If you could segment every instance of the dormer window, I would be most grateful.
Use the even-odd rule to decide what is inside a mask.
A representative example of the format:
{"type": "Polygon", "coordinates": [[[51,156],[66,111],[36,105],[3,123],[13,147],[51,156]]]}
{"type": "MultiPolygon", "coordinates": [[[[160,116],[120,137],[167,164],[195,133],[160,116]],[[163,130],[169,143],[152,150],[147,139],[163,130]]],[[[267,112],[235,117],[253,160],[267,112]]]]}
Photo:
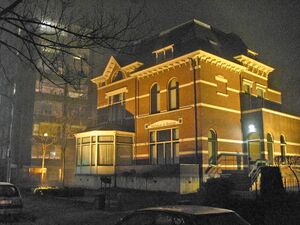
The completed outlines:
{"type": "Polygon", "coordinates": [[[114,76],[113,75],[112,82],[115,82],[123,79],[124,77],[123,73],[121,71],[117,72],[114,76]]]}
{"type": "Polygon", "coordinates": [[[152,53],[155,54],[156,59],[156,63],[160,63],[169,59],[173,58],[174,54],[173,56],[174,51],[173,46],[174,46],[173,44],[168,46],[167,46],[163,48],[153,51],[152,53]]]}

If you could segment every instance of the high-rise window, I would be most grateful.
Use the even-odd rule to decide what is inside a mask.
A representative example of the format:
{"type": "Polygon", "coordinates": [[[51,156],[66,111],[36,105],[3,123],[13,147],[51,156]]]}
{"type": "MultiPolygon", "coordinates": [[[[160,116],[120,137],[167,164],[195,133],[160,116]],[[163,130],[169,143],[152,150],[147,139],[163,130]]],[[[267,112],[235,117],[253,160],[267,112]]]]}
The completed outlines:
{"type": "Polygon", "coordinates": [[[215,131],[211,130],[208,133],[208,155],[209,165],[216,165],[217,163],[218,150],[217,149],[217,136],[215,131]]]}
{"type": "Polygon", "coordinates": [[[150,94],[151,94],[150,99],[151,97],[150,101],[151,106],[150,110],[151,114],[156,113],[160,111],[160,88],[158,84],[154,84],[151,89],[150,94]]]}
{"type": "Polygon", "coordinates": [[[172,79],[169,83],[168,88],[168,94],[169,100],[168,105],[169,105],[168,109],[171,110],[180,108],[179,107],[179,84],[177,80],[176,79],[172,79]]]}

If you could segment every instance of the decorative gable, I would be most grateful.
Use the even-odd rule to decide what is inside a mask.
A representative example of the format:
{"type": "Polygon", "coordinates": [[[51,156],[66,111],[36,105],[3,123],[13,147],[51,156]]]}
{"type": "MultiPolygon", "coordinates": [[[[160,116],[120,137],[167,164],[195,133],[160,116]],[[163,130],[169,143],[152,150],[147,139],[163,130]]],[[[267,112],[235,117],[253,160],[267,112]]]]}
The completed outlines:
{"type": "MultiPolygon", "coordinates": [[[[128,77],[128,73],[129,74],[133,72],[141,66],[144,64],[142,63],[137,61],[127,65],[123,67],[120,66],[116,59],[112,56],[111,56],[107,64],[103,73],[104,74],[102,74],[91,80],[94,83],[99,87],[103,85],[100,84],[105,83],[109,83],[106,81],[112,81],[114,76],[119,75],[117,74],[122,74],[122,79],[128,77]]],[[[119,79],[118,79],[116,80],[121,80],[119,79]]]]}

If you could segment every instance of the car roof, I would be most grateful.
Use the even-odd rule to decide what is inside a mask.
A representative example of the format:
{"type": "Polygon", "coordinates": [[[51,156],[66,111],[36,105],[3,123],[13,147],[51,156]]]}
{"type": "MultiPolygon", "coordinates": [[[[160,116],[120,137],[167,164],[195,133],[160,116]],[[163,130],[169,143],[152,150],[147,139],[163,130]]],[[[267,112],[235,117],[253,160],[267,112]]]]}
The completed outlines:
{"type": "Polygon", "coordinates": [[[15,186],[11,183],[5,182],[0,182],[0,185],[8,185],[15,186]]]}
{"type": "Polygon", "coordinates": [[[217,208],[204,206],[192,205],[171,205],[169,206],[164,206],[147,208],[139,210],[137,211],[156,211],[173,212],[186,214],[193,215],[204,215],[211,214],[230,213],[234,211],[226,209],[221,208],[217,208]]]}

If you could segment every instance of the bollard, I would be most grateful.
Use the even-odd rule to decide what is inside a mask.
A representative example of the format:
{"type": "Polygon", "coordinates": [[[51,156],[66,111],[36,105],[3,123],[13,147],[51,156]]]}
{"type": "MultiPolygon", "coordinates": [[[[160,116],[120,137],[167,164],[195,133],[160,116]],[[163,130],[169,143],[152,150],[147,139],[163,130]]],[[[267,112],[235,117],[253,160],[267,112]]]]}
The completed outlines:
{"type": "Polygon", "coordinates": [[[95,197],[96,208],[101,210],[105,210],[105,200],[106,198],[104,193],[99,193],[101,194],[97,194],[95,197]]]}

